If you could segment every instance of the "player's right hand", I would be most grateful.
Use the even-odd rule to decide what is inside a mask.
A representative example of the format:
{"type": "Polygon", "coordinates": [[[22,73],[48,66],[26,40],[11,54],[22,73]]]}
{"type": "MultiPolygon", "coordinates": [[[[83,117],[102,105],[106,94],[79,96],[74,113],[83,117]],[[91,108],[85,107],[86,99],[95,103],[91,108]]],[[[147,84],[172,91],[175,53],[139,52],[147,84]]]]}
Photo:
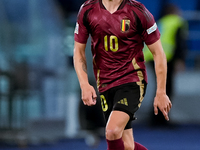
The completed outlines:
{"type": "Polygon", "coordinates": [[[88,84],[86,85],[85,85],[81,88],[82,92],[82,100],[84,104],[84,105],[91,106],[96,104],[96,99],[97,97],[96,92],[94,88],[94,87],[89,84],[88,84]]]}

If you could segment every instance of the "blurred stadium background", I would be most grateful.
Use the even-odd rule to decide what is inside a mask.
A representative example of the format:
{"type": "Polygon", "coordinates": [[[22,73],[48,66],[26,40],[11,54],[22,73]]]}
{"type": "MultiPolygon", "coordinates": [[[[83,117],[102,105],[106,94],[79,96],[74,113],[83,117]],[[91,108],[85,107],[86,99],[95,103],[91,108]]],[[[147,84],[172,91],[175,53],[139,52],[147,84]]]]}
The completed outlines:
{"type": "MultiPolygon", "coordinates": [[[[73,35],[76,17],[80,6],[85,0],[0,0],[0,149],[6,149],[10,150],[25,149],[43,150],[82,149],[82,150],[93,149],[99,150],[106,149],[106,144],[104,138],[104,124],[102,114],[97,111],[101,109],[99,101],[97,106],[90,108],[83,106],[80,97],[80,91],[78,81],[73,66],[72,56],[73,54],[73,35]]],[[[140,0],[150,11],[154,15],[156,20],[158,20],[162,9],[165,3],[170,2],[175,4],[182,9],[183,17],[189,22],[188,50],[185,62],[186,66],[186,70],[175,74],[173,102],[173,107],[169,118],[174,127],[156,128],[150,127],[148,123],[151,121],[152,95],[155,84],[149,85],[145,99],[141,108],[137,114],[138,120],[134,122],[135,130],[135,139],[145,145],[151,150],[186,150],[190,149],[195,150],[200,150],[200,48],[200,0],[140,0]]],[[[86,50],[88,62],[88,71],[91,84],[95,85],[95,81],[91,65],[90,43],[86,50]]],[[[148,70],[150,80],[152,70],[148,70]]]]}

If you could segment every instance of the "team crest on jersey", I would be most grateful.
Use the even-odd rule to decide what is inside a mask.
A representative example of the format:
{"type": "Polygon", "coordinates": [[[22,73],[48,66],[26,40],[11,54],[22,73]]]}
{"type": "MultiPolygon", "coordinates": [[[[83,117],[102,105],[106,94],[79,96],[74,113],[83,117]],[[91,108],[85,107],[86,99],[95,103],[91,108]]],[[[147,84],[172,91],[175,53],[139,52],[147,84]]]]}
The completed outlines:
{"type": "Polygon", "coordinates": [[[121,31],[123,32],[127,32],[129,30],[130,26],[130,20],[128,19],[122,19],[121,22],[121,31]]]}

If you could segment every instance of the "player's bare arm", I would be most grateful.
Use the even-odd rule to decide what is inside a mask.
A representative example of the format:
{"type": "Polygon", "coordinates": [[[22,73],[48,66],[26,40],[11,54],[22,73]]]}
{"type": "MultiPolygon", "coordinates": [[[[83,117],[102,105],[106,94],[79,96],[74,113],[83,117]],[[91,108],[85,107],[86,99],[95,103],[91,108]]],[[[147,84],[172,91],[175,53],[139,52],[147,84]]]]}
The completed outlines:
{"type": "Polygon", "coordinates": [[[157,80],[157,88],[156,95],[154,101],[154,112],[156,116],[158,113],[158,108],[160,109],[164,116],[166,120],[169,120],[169,118],[168,114],[172,106],[171,102],[166,94],[166,87],[167,69],[167,62],[166,57],[161,44],[160,40],[158,40],[158,41],[151,45],[148,45],[149,50],[150,50],[153,55],[155,64],[155,69],[157,80]]]}
{"type": "Polygon", "coordinates": [[[87,73],[87,67],[86,62],[86,58],[81,58],[80,61],[81,65],[82,63],[82,68],[85,73],[87,73]]]}
{"type": "Polygon", "coordinates": [[[82,95],[82,99],[84,104],[90,106],[95,105],[96,103],[96,92],[93,87],[93,86],[90,85],[88,81],[87,68],[86,58],[85,54],[85,50],[86,44],[82,44],[77,42],[75,42],[74,47],[74,58],[73,56],[74,62],[74,66],[77,74],[81,89],[82,95]]]}

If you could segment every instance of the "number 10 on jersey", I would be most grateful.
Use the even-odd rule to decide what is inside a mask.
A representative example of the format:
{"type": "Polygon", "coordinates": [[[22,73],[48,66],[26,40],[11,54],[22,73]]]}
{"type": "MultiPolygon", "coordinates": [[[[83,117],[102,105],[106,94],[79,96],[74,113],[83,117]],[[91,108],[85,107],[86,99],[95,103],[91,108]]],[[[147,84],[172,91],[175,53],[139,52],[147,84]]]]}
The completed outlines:
{"type": "Polygon", "coordinates": [[[104,38],[104,47],[106,51],[112,50],[110,51],[114,52],[117,52],[119,48],[118,39],[116,36],[112,35],[109,37],[106,35],[104,38]]]}

